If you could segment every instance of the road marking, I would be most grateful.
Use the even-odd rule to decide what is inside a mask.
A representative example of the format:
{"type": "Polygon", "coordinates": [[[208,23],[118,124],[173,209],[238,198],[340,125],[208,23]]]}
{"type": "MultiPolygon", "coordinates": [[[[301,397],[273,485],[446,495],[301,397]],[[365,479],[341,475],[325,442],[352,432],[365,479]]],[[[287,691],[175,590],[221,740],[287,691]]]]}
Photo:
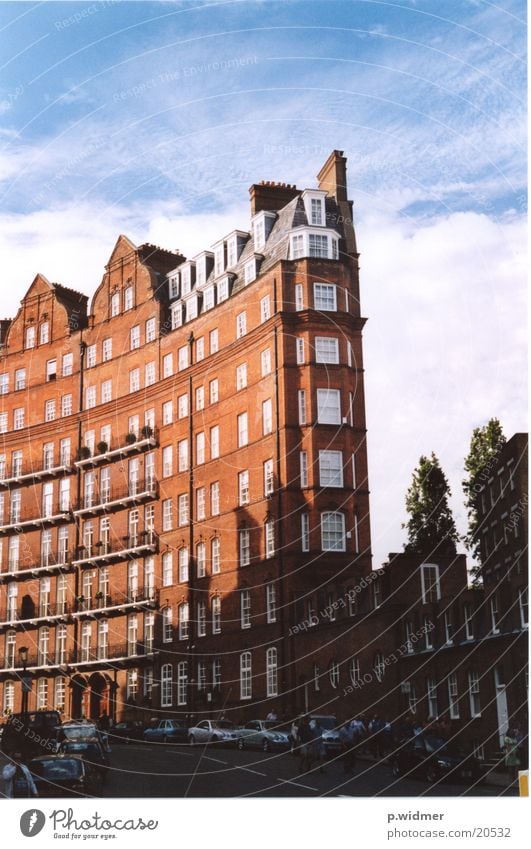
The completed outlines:
{"type": "Polygon", "coordinates": [[[318,788],[312,787],[308,785],[303,784],[295,780],[288,780],[277,778],[276,780],[283,783],[290,783],[295,785],[296,786],[318,792],[318,788]]]}
{"type": "Polygon", "coordinates": [[[267,774],[246,767],[240,766],[237,767],[237,768],[263,777],[267,777],[267,774]]]}
{"type": "MultiPolygon", "coordinates": [[[[190,757],[194,757],[193,753],[182,751],[178,751],[177,754],[186,756],[190,757]]],[[[166,753],[174,754],[176,750],[174,749],[169,749],[167,748],[163,750],[166,753]]]]}
{"type": "Polygon", "coordinates": [[[205,759],[218,763],[226,765],[228,764],[228,762],[209,756],[204,755],[204,759],[205,759]]]}

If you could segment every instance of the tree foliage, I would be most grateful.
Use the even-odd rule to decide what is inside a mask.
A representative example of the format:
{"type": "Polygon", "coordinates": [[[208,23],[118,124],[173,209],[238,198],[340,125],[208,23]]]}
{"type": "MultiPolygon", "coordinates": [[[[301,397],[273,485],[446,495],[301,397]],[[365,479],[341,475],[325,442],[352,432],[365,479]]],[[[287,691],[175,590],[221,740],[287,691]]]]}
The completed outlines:
{"type": "Polygon", "coordinates": [[[468,517],[468,530],[465,540],[468,549],[476,559],[479,555],[479,537],[478,533],[479,523],[478,509],[481,490],[495,469],[498,462],[499,453],[507,441],[498,418],[492,418],[485,426],[475,428],[471,438],[470,449],[464,463],[464,468],[467,475],[462,482],[468,517]]]}
{"type": "Polygon", "coordinates": [[[413,471],[413,480],[406,497],[406,508],[410,517],[404,526],[408,533],[408,540],[405,546],[405,551],[422,554],[424,556],[447,555],[451,556],[456,554],[456,547],[459,537],[448,501],[451,494],[449,484],[433,451],[430,458],[421,455],[417,468],[413,471]]]}

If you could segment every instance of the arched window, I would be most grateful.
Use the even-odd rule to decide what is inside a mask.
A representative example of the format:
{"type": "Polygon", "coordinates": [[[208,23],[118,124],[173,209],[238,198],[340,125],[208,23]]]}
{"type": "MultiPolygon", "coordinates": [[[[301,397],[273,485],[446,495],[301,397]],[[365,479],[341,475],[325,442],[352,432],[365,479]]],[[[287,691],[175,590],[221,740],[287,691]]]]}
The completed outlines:
{"type": "Polygon", "coordinates": [[[381,652],[377,652],[374,657],[374,667],[373,665],[375,675],[378,681],[382,681],[385,671],[385,660],[381,652]]]}
{"type": "Polygon", "coordinates": [[[186,705],[187,701],[188,670],[188,665],[186,661],[182,661],[178,663],[177,670],[177,699],[178,705],[186,705]]]}
{"type": "Polygon", "coordinates": [[[162,627],[163,633],[162,638],[164,643],[171,642],[173,638],[172,615],[172,611],[171,607],[167,607],[162,610],[162,627]]]}
{"type": "Polygon", "coordinates": [[[252,698],[252,657],[251,652],[245,652],[240,655],[240,698],[243,700],[252,698]]]}
{"type": "Polygon", "coordinates": [[[187,582],[189,578],[189,562],[188,547],[181,547],[178,552],[178,560],[179,578],[179,582],[182,583],[187,582]]]}
{"type": "Polygon", "coordinates": [[[173,672],[171,664],[164,664],[161,668],[161,707],[168,707],[172,705],[172,686],[173,680],[172,676],[173,672]]]}
{"type": "Polygon", "coordinates": [[[212,573],[216,574],[220,572],[220,537],[214,537],[211,542],[211,563],[212,573]]]}
{"type": "Polygon", "coordinates": [[[349,664],[349,673],[351,682],[355,686],[359,683],[361,679],[360,670],[360,663],[358,657],[351,657],[349,664]]]}
{"type": "Polygon", "coordinates": [[[267,648],[266,657],[266,675],[267,697],[278,696],[278,659],[277,650],[275,647],[267,648]]]}
{"type": "Polygon", "coordinates": [[[339,663],[334,660],[330,662],[329,669],[329,677],[331,685],[335,690],[339,686],[340,676],[340,670],[339,663]]]}
{"type": "Polygon", "coordinates": [[[212,598],[212,633],[216,634],[221,632],[221,600],[220,596],[216,596],[212,598]]]}

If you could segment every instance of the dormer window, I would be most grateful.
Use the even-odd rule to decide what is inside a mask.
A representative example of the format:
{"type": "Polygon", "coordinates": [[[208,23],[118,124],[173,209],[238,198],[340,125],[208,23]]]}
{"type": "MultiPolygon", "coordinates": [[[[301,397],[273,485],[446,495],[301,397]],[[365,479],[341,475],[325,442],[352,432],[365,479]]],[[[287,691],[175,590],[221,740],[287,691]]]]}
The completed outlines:
{"type": "Polygon", "coordinates": [[[291,233],[290,240],[290,259],[294,260],[302,257],[319,258],[337,260],[339,256],[338,242],[339,238],[338,234],[330,230],[313,231],[310,227],[302,227],[291,233]]]}
{"type": "Polygon", "coordinates": [[[196,279],[196,287],[200,288],[206,285],[207,280],[212,268],[213,262],[213,253],[204,251],[194,258],[196,279]]]}
{"type": "Polygon", "coordinates": [[[321,199],[311,198],[311,208],[310,221],[311,225],[315,225],[320,226],[324,224],[323,207],[323,202],[321,199]]]}
{"type": "Polygon", "coordinates": [[[303,257],[305,253],[304,248],[304,236],[301,232],[301,234],[297,234],[291,237],[291,259],[295,259],[303,257]]]}
{"type": "Polygon", "coordinates": [[[224,241],[214,246],[214,267],[215,275],[218,276],[222,274],[225,269],[225,248],[224,241]]]}
{"type": "Polygon", "coordinates": [[[193,280],[192,279],[192,267],[191,263],[187,263],[181,267],[180,275],[181,279],[181,293],[183,297],[191,292],[193,280]]]}
{"type": "Polygon", "coordinates": [[[304,204],[307,221],[310,226],[325,226],[326,222],[325,211],[325,202],[326,192],[319,190],[307,190],[302,193],[302,199],[304,204]]]}
{"type": "Polygon", "coordinates": [[[275,222],[276,215],[270,212],[262,211],[253,217],[252,222],[253,241],[255,250],[259,250],[263,249],[275,222]]]}
{"type": "Polygon", "coordinates": [[[204,290],[203,295],[203,312],[204,312],[213,308],[215,304],[215,290],[213,284],[204,290]]]}
{"type": "Polygon", "coordinates": [[[198,296],[194,294],[186,303],[186,322],[196,318],[198,314],[198,296]]]}
{"type": "Polygon", "coordinates": [[[177,274],[170,277],[168,283],[168,288],[169,296],[170,300],[177,298],[179,294],[179,278],[177,274]]]}
{"type": "Polygon", "coordinates": [[[218,304],[225,300],[229,297],[229,281],[228,277],[225,277],[217,283],[217,300],[218,304]]]}
{"type": "Polygon", "coordinates": [[[182,303],[178,303],[171,306],[171,324],[172,330],[177,328],[182,325],[182,303]]]}
{"type": "Polygon", "coordinates": [[[245,263],[244,270],[244,280],[246,284],[250,283],[256,279],[256,260],[253,256],[253,258],[245,263]]]}
{"type": "Polygon", "coordinates": [[[237,246],[237,237],[233,235],[227,242],[227,267],[230,268],[236,265],[238,257],[237,246]]]}

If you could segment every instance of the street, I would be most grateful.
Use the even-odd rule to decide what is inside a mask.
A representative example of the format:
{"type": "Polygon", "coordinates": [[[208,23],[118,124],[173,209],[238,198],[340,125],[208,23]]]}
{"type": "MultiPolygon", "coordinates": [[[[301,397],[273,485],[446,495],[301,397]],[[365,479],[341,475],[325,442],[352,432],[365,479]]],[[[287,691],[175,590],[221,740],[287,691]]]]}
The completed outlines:
{"type": "Polygon", "coordinates": [[[114,745],[111,756],[111,767],[102,795],[106,797],[238,797],[389,796],[454,796],[465,795],[484,796],[517,795],[503,787],[484,784],[472,787],[460,784],[443,783],[433,786],[421,780],[406,778],[395,779],[388,764],[358,759],[352,776],[344,774],[342,764],[336,759],[324,764],[325,773],[320,773],[318,767],[303,775],[298,775],[299,760],[288,753],[265,753],[253,751],[243,751],[214,744],[195,747],[132,743],[128,745],[114,745]]]}

